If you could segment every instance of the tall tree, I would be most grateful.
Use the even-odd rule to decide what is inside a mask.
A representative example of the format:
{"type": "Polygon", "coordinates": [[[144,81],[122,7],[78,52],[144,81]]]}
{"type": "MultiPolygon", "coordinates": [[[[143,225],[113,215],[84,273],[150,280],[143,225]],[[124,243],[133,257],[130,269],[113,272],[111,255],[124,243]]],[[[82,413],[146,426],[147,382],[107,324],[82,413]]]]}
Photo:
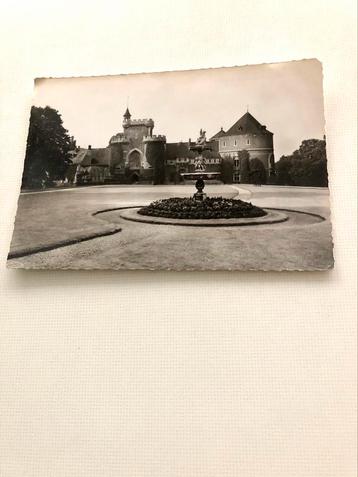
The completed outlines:
{"type": "Polygon", "coordinates": [[[48,106],[44,108],[32,106],[31,112],[29,129],[22,182],[22,187],[34,188],[47,186],[52,184],[54,180],[63,179],[66,171],[71,162],[68,153],[71,148],[71,140],[63,126],[63,122],[61,116],[58,111],[48,106]]]}
{"type": "Polygon", "coordinates": [[[282,156],[276,165],[276,181],[277,185],[294,185],[293,180],[291,174],[292,160],[292,156],[282,156]]]}
{"type": "Polygon", "coordinates": [[[313,139],[309,139],[302,142],[298,150],[294,151],[292,155],[288,156],[282,156],[276,165],[277,167],[277,183],[285,185],[311,186],[326,187],[328,183],[326,148],[326,144],[324,140],[313,139]]]}

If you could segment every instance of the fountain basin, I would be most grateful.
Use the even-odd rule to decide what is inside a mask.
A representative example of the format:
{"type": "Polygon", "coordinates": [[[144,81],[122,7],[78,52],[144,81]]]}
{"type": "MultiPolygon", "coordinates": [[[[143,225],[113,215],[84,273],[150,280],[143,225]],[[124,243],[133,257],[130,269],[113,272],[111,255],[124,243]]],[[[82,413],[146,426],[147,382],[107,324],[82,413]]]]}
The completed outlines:
{"type": "Polygon", "coordinates": [[[200,178],[204,180],[220,180],[221,176],[221,172],[213,172],[199,171],[201,172],[196,172],[180,173],[180,176],[184,179],[182,180],[195,181],[200,178]]]}
{"type": "Polygon", "coordinates": [[[270,225],[271,224],[286,222],[288,219],[288,215],[280,211],[265,209],[266,215],[261,217],[245,218],[219,219],[178,219],[162,217],[144,216],[138,213],[139,208],[130,208],[128,209],[123,209],[119,210],[119,217],[128,221],[151,224],[184,226],[209,227],[222,227],[245,226],[270,225]]]}

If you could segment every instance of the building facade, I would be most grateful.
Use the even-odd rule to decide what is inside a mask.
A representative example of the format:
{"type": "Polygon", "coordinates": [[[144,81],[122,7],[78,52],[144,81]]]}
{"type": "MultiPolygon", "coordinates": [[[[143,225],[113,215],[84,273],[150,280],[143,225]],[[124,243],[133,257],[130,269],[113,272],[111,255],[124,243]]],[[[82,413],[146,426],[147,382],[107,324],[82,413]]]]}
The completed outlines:
{"type": "Polygon", "coordinates": [[[242,151],[247,151],[249,155],[249,160],[255,159],[259,159],[262,163],[266,171],[267,178],[274,174],[274,158],[273,133],[267,130],[266,126],[260,124],[248,111],[232,126],[226,132],[222,129],[210,139],[218,143],[218,152],[223,159],[231,160],[233,169],[233,182],[241,182],[241,176],[242,166],[239,153],[242,151]]]}
{"type": "MultiPolygon", "coordinates": [[[[122,183],[133,183],[140,182],[157,184],[172,183],[176,184],[184,181],[181,174],[194,172],[196,160],[198,153],[191,147],[196,144],[189,139],[188,142],[167,143],[165,135],[153,135],[154,123],[153,119],[132,119],[128,107],[123,117],[123,131],[112,136],[106,148],[93,148],[89,145],[87,149],[77,148],[72,155],[72,164],[68,172],[67,181],[77,184],[122,183]]],[[[241,176],[241,166],[239,152],[244,150],[248,151],[250,159],[259,159],[264,166],[268,178],[274,169],[273,140],[273,134],[258,122],[250,113],[246,113],[226,132],[222,129],[206,143],[208,147],[202,154],[206,172],[215,172],[221,181],[226,183],[240,182],[241,176]]]]}

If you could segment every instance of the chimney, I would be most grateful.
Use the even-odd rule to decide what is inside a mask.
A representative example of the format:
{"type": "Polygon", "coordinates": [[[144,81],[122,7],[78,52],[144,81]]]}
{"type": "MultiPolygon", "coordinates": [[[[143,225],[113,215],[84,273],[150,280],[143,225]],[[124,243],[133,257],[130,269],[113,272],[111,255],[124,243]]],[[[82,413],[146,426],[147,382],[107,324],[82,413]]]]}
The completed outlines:
{"type": "Polygon", "coordinates": [[[88,150],[91,150],[92,148],[92,146],[90,145],[88,145],[88,150]]]}

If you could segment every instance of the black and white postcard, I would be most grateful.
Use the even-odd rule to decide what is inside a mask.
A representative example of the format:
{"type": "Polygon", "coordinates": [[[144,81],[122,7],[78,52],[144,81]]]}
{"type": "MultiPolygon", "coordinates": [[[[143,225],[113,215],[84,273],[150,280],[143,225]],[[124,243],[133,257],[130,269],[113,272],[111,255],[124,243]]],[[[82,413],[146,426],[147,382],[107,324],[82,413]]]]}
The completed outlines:
{"type": "Polygon", "coordinates": [[[333,267],[333,261],[324,119],[321,63],[315,59],[274,64],[201,70],[95,77],[36,79],[20,196],[8,263],[9,268],[58,269],[265,270],[326,270],[333,267]]]}

